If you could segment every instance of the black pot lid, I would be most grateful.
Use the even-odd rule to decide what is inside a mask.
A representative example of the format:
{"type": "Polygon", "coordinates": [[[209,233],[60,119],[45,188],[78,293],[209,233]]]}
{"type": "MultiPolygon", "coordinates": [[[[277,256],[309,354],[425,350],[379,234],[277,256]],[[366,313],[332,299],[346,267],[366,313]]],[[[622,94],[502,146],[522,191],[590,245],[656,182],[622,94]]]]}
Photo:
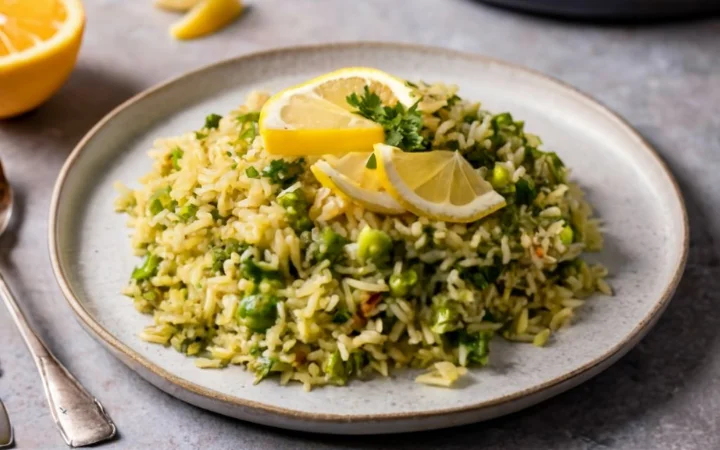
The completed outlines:
{"type": "Polygon", "coordinates": [[[698,14],[716,13],[720,11],[720,0],[478,0],[492,5],[548,15],[583,18],[608,18],[639,19],[685,17],[698,14]]]}

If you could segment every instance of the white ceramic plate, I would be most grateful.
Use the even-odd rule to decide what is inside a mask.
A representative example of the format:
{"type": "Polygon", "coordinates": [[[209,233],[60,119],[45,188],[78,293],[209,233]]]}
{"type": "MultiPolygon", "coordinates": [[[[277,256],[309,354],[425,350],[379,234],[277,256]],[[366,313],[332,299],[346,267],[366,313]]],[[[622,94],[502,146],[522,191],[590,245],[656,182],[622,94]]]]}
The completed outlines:
{"type": "Polygon", "coordinates": [[[59,284],[83,326],[119,358],[160,389],[197,406],[253,422],[306,431],[355,434],[397,432],[446,427],[499,416],[535,404],[584,381],[612,364],[640,340],[665,308],[681,276],[688,246],[688,226],[683,200],[670,173],[647,143],[621,119],[588,97],[567,86],[532,71],[482,57],[437,49],[387,44],[346,44],[342,45],[284,49],[240,57],[193,72],[137,95],[106,117],[78,145],[63,168],[54,193],[50,218],[50,251],[59,284]],[[414,384],[415,371],[400,371],[389,378],[316,389],[308,394],[296,385],[281,387],[272,379],[253,387],[251,374],[238,367],[221,370],[202,370],[176,351],[141,341],[136,335],[151,319],[136,312],[129,299],[119,295],[137,261],[131,254],[125,218],[113,212],[113,181],[120,180],[131,185],[150,168],[146,153],[154,139],[199,128],[208,112],[226,113],[238,105],[252,89],[276,90],[344,66],[373,66],[411,80],[441,81],[458,84],[464,97],[481,100],[492,111],[509,111],[526,122],[526,129],[541,136],[547,148],[557,151],[586,190],[590,200],[606,223],[606,249],[595,258],[610,268],[615,297],[597,297],[588,302],[573,327],[558,334],[549,347],[543,349],[495,340],[491,366],[473,371],[469,380],[453,390],[414,384]]]}

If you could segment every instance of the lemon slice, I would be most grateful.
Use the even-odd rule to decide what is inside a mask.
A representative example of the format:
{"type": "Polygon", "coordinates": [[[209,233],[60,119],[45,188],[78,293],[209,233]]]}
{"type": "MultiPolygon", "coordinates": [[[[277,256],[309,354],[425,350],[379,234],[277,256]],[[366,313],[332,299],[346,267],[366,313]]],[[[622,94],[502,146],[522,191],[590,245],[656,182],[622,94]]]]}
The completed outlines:
{"type": "Polygon", "coordinates": [[[384,187],[400,205],[415,214],[437,220],[465,223],[476,221],[500,209],[506,205],[504,198],[499,194],[480,176],[460,153],[451,151],[435,151],[419,153],[404,152],[397,148],[383,144],[376,144],[375,149],[379,178],[384,187]]]}
{"type": "Polygon", "coordinates": [[[0,0],[0,119],[20,114],[36,107],[52,95],[65,81],[74,67],[81,42],[84,26],[84,13],[82,5],[79,0],[34,0],[14,1],[0,0]]]}
{"type": "Polygon", "coordinates": [[[353,93],[362,94],[366,86],[380,97],[382,104],[392,106],[398,102],[410,106],[413,102],[413,92],[402,80],[376,69],[356,67],[342,69],[319,77],[276,94],[265,103],[259,119],[259,127],[266,151],[272,154],[292,156],[307,155],[342,154],[350,152],[371,152],[374,144],[384,141],[384,130],[380,125],[353,113],[353,109],[347,102],[346,97],[353,93]]]}
{"type": "Polygon", "coordinates": [[[155,0],[155,6],[166,10],[184,12],[189,10],[202,0],[155,0]]]}
{"type": "Polygon", "coordinates": [[[240,16],[243,10],[243,3],[239,0],[203,0],[198,3],[186,14],[182,20],[171,27],[170,32],[172,36],[178,39],[191,39],[210,34],[224,27],[240,16]]]}
{"type": "Polygon", "coordinates": [[[328,156],[325,160],[321,160],[311,166],[311,170],[320,183],[334,192],[362,205],[366,210],[384,214],[402,214],[406,210],[386,192],[382,190],[381,184],[376,170],[366,169],[366,163],[372,153],[368,152],[348,154],[339,158],[328,156]]]}

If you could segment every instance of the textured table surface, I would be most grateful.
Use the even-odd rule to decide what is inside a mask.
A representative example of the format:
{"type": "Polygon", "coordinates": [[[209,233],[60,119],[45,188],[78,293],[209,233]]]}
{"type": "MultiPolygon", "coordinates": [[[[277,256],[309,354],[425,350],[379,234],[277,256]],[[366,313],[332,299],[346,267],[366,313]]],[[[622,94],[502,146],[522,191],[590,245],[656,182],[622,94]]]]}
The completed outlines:
{"type": "MultiPolygon", "coordinates": [[[[89,390],[101,399],[120,429],[120,438],[102,448],[114,449],[161,448],[295,449],[386,448],[458,449],[462,448],[559,449],[720,449],[720,265],[717,258],[720,240],[720,19],[657,25],[625,26],[574,24],[508,13],[468,0],[357,1],[319,0],[256,0],[241,21],[207,39],[183,43],[171,41],[166,30],[176,16],[152,9],[150,1],[86,0],[88,26],[78,65],[66,86],[40,110],[0,124],[0,156],[18,193],[20,226],[0,241],[0,266],[48,345],[89,390]],[[69,152],[90,127],[120,102],[160,81],[215,61],[261,49],[294,44],[353,40],[382,40],[421,43],[487,54],[544,71],[586,91],[623,115],[656,146],[680,182],[689,210],[692,238],[687,270],[670,308],[640,345],[603,374],[577,388],[528,410],[488,422],[449,430],[397,436],[349,438],[287,432],[232,420],[189,406],[155,389],[107,353],[80,328],[57,288],[49,264],[46,237],[49,200],[56,175],[69,152]]],[[[18,448],[64,448],[53,426],[33,364],[8,316],[0,311],[0,392],[15,425],[18,448]]]]}

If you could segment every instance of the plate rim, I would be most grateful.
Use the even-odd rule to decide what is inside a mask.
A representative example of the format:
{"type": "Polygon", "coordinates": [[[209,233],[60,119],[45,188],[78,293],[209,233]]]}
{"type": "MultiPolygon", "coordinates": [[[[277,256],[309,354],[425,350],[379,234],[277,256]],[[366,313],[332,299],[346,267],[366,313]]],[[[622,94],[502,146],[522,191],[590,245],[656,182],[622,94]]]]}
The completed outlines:
{"type": "Polygon", "coordinates": [[[64,296],[81,325],[96,340],[108,348],[113,355],[136,372],[130,361],[163,380],[200,397],[218,401],[229,406],[254,409],[288,418],[328,423],[375,422],[426,418],[473,412],[518,401],[558,387],[592,371],[605,363],[618,359],[633,347],[655,323],[670,301],[683,275],[689,251],[689,221],[685,201],[678,184],[667,164],[655,149],[630,123],[597,99],[565,82],[537,70],[489,56],[439,47],[417,44],[374,41],[356,41],[322,44],[287,46],[252,52],[215,62],[170,78],[154,85],[131,97],[113,109],[91,128],[74,148],[62,166],[52,192],[48,223],[48,248],[54,277],[64,296]],[[221,66],[286,53],[314,52],[328,50],[347,50],[361,48],[421,52],[495,65],[526,73],[554,84],[603,115],[634,138],[647,155],[653,159],[670,182],[682,212],[682,254],[659,300],[648,314],[619,342],[608,351],[575,369],[526,389],[469,405],[412,412],[357,414],[312,413],[275,406],[222,393],[189,381],[162,368],[133,350],[98,323],[73,292],[66,274],[60,263],[58,239],[58,211],[67,176],[90,140],[107,124],[123,111],[146,98],[189,77],[214,70],[221,66]]]}

